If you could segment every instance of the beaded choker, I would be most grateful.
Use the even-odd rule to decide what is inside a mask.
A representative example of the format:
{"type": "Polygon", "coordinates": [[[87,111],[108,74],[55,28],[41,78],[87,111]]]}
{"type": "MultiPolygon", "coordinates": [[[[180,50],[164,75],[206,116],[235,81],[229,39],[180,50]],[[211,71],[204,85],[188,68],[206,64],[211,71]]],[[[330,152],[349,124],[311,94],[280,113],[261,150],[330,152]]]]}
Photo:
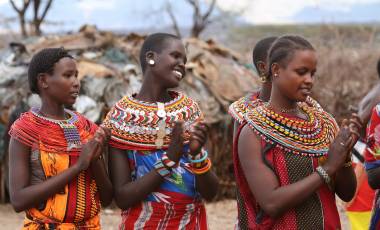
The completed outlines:
{"type": "Polygon", "coordinates": [[[325,155],[327,154],[330,143],[335,137],[339,128],[331,115],[325,112],[309,106],[305,105],[300,106],[300,109],[308,116],[308,120],[304,120],[299,118],[286,116],[275,112],[265,104],[250,109],[245,118],[251,128],[267,142],[274,144],[287,151],[297,154],[311,156],[315,157],[325,155]]]}
{"type": "Polygon", "coordinates": [[[190,135],[189,132],[192,124],[203,118],[198,106],[192,99],[179,92],[169,91],[170,95],[175,99],[166,103],[149,103],[136,100],[133,96],[126,96],[119,101],[111,110],[104,121],[104,125],[112,130],[112,135],[110,145],[122,149],[148,150],[159,149],[166,149],[170,141],[170,134],[176,122],[180,121],[184,122],[184,127],[185,131],[184,136],[185,141],[188,141],[190,135]]]}

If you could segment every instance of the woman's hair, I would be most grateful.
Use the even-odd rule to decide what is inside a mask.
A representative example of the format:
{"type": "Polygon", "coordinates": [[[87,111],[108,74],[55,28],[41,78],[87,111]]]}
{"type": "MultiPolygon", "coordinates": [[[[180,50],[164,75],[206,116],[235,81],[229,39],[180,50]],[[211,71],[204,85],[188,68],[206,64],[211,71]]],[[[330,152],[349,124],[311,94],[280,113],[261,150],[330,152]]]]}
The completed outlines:
{"type": "Polygon", "coordinates": [[[380,79],[380,58],[377,63],[377,72],[380,79]]]}
{"type": "Polygon", "coordinates": [[[253,64],[254,64],[257,70],[258,70],[258,62],[263,61],[261,62],[266,62],[267,60],[268,51],[273,43],[278,37],[270,36],[272,37],[267,37],[257,42],[253,50],[252,55],[253,64]]]}
{"type": "Polygon", "coordinates": [[[144,41],[144,42],[140,51],[140,62],[143,73],[145,72],[146,66],[147,65],[146,61],[146,57],[145,57],[147,52],[152,51],[158,53],[160,53],[166,46],[167,41],[174,39],[176,40],[180,40],[181,39],[177,36],[171,34],[165,33],[156,33],[149,35],[144,41]]]}
{"type": "Polygon", "coordinates": [[[29,86],[32,93],[40,94],[38,87],[38,79],[37,79],[39,74],[44,73],[53,74],[54,72],[54,65],[61,59],[66,57],[70,58],[74,58],[63,48],[45,48],[40,51],[33,56],[29,64],[28,71],[28,76],[29,86]]]}
{"type": "Polygon", "coordinates": [[[284,67],[289,63],[293,56],[296,51],[309,50],[315,50],[313,46],[304,38],[300,36],[294,35],[286,35],[280,37],[275,40],[269,50],[267,59],[268,66],[267,70],[268,72],[267,76],[271,78],[272,76],[271,67],[273,63],[277,63],[284,67]]]}

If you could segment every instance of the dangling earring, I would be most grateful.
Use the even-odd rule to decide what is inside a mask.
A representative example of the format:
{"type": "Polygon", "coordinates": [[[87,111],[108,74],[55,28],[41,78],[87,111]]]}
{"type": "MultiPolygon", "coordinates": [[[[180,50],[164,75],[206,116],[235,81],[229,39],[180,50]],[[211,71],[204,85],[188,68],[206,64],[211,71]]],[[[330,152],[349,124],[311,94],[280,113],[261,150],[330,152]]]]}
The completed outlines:
{"type": "Polygon", "coordinates": [[[152,59],[151,58],[148,62],[150,66],[151,64],[151,66],[155,65],[155,61],[152,59]]]}
{"type": "Polygon", "coordinates": [[[261,82],[263,83],[267,82],[267,78],[265,74],[260,74],[260,78],[259,76],[261,82]]]}

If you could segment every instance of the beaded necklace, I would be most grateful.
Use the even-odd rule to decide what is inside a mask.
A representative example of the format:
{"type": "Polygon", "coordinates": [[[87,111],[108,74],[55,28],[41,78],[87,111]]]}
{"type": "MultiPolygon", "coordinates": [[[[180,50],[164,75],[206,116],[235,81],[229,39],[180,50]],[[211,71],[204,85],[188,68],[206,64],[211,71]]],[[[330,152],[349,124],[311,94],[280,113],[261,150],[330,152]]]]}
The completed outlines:
{"type": "MultiPolygon", "coordinates": [[[[249,93],[245,96],[236,101],[230,105],[229,109],[229,113],[235,120],[241,124],[246,122],[245,119],[245,115],[249,112],[251,108],[254,108],[263,104],[264,102],[260,99],[259,98],[259,92],[252,92],[254,93],[249,93]]],[[[322,107],[321,107],[317,101],[310,97],[307,97],[306,101],[304,102],[300,102],[297,104],[301,107],[305,105],[312,107],[320,111],[323,111],[322,107]]],[[[293,112],[291,111],[281,111],[284,113],[293,112]]]]}
{"type": "Polygon", "coordinates": [[[251,109],[246,115],[245,118],[251,128],[266,141],[270,143],[275,144],[286,151],[297,154],[315,157],[326,155],[331,142],[335,137],[338,130],[338,127],[334,119],[327,113],[305,105],[303,105],[299,108],[307,115],[308,120],[292,117],[277,113],[265,104],[264,104],[251,109]]]}
{"type": "Polygon", "coordinates": [[[179,92],[169,91],[174,100],[164,103],[151,103],[140,101],[131,96],[126,96],[117,103],[108,114],[103,124],[112,130],[112,135],[110,144],[115,147],[123,149],[130,149],[149,150],[166,148],[170,141],[170,134],[176,122],[181,120],[184,124],[184,135],[185,141],[189,139],[189,132],[192,124],[203,118],[198,106],[192,99],[179,92]]]}
{"type": "Polygon", "coordinates": [[[67,144],[67,151],[69,151],[76,148],[80,148],[81,144],[80,136],[77,128],[75,124],[78,120],[78,116],[73,112],[69,110],[65,109],[65,113],[69,114],[69,118],[65,120],[58,120],[49,118],[42,115],[39,108],[32,108],[31,111],[35,116],[43,120],[50,122],[59,126],[60,126],[63,131],[67,144]]]}

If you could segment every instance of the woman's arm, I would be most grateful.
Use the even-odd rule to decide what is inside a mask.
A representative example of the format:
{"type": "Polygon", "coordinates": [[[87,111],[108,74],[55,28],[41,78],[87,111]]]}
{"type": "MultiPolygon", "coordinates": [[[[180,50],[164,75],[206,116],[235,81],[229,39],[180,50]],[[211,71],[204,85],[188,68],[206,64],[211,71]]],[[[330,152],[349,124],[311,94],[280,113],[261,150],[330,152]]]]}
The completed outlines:
{"type": "Polygon", "coordinates": [[[154,169],[148,173],[135,181],[131,181],[131,173],[129,165],[128,160],[127,152],[116,148],[110,147],[109,152],[109,163],[110,163],[109,167],[112,181],[114,189],[114,195],[117,206],[123,210],[127,209],[143,200],[151,193],[156,190],[159,186],[164,180],[154,169]]]}
{"type": "Polygon", "coordinates": [[[95,179],[98,189],[99,189],[100,199],[102,206],[105,207],[109,205],[112,201],[113,197],[113,191],[112,184],[108,175],[103,158],[101,157],[91,163],[91,171],[95,179]]]}
{"type": "Polygon", "coordinates": [[[339,198],[346,202],[349,202],[354,196],[356,191],[357,183],[355,173],[352,167],[343,167],[337,171],[335,178],[335,191],[339,198]]]}
{"type": "MultiPolygon", "coordinates": [[[[216,175],[210,170],[203,174],[199,175],[195,174],[196,178],[196,186],[197,190],[201,195],[204,199],[209,201],[213,199],[217,193],[219,185],[218,179],[216,175]]],[[[190,155],[196,156],[201,150],[202,146],[206,143],[208,130],[207,126],[204,123],[200,122],[194,125],[190,139],[189,147],[190,155]]]]}
{"type": "Polygon", "coordinates": [[[99,190],[101,204],[104,207],[108,206],[112,201],[113,195],[113,191],[112,184],[108,175],[106,167],[104,162],[103,155],[105,145],[108,141],[111,135],[111,131],[108,129],[101,126],[97,131],[94,138],[98,143],[102,143],[102,147],[98,149],[99,152],[94,154],[96,158],[91,164],[91,171],[95,179],[97,186],[99,190]]]}
{"type": "MultiPolygon", "coordinates": [[[[162,176],[157,173],[155,169],[151,170],[150,172],[134,181],[131,180],[131,173],[128,160],[127,152],[123,150],[111,147],[109,149],[109,168],[114,189],[114,195],[117,206],[124,210],[144,200],[149,194],[155,191],[164,180],[162,176]]],[[[167,153],[168,157],[175,162],[179,161],[182,155],[183,147],[183,136],[182,138],[183,127],[183,123],[177,123],[174,127],[171,136],[171,142],[168,148],[167,153]]]]}
{"type": "MultiPolygon", "coordinates": [[[[257,201],[266,213],[273,218],[277,218],[290,209],[304,202],[324,184],[323,179],[316,171],[303,179],[289,185],[283,186],[279,185],[278,179],[272,170],[266,166],[261,157],[261,144],[257,135],[252,131],[250,127],[244,126],[241,132],[238,144],[239,159],[243,170],[251,191],[254,195],[257,201]]],[[[342,142],[347,143],[350,133],[348,129],[342,129],[330,147],[329,153],[329,157],[325,165],[321,167],[331,176],[335,174],[338,169],[343,165],[346,158],[345,152],[347,147],[339,144],[342,142]]]]}
{"type": "Polygon", "coordinates": [[[30,185],[30,169],[29,164],[30,152],[30,148],[11,137],[9,151],[9,157],[10,195],[10,201],[16,212],[20,212],[35,207],[42,202],[46,201],[50,197],[62,190],[66,184],[67,184],[83,170],[87,168],[91,159],[91,155],[87,154],[88,159],[84,159],[80,160],[74,165],[63,172],[42,182],[42,183],[34,185],[30,185]]]}

